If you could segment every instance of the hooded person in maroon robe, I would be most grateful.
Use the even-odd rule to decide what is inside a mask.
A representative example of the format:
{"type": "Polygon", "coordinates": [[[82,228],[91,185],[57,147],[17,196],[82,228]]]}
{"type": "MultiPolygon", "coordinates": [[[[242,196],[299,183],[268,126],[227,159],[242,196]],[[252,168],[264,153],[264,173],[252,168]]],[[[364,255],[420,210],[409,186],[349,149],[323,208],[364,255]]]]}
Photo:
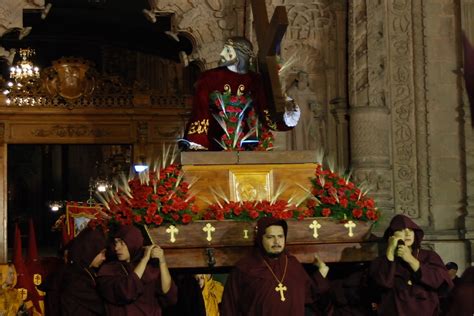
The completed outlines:
{"type": "Polygon", "coordinates": [[[446,316],[470,316],[474,315],[474,267],[468,267],[464,272],[455,287],[451,294],[450,301],[450,305],[446,314],[446,316]]]}
{"type": "Polygon", "coordinates": [[[299,261],[285,250],[285,243],[288,227],[284,220],[267,217],[258,220],[254,249],[252,253],[239,261],[229,276],[225,285],[221,306],[221,316],[264,316],[268,315],[277,316],[301,316],[305,315],[305,306],[313,310],[316,315],[331,315],[329,300],[329,283],[325,278],[329,269],[320,259],[315,262],[319,270],[310,277],[299,261]]]}
{"type": "Polygon", "coordinates": [[[96,271],[105,260],[106,241],[103,232],[97,229],[86,228],[79,233],[70,249],[70,261],[66,266],[61,276],[61,285],[59,290],[60,314],[64,316],[71,315],[86,316],[91,315],[105,315],[105,308],[103,300],[98,293],[96,279],[96,271]]]}
{"type": "Polygon", "coordinates": [[[175,304],[177,300],[177,288],[171,278],[162,249],[156,245],[143,247],[143,237],[139,229],[133,226],[121,226],[115,235],[114,242],[114,249],[118,260],[106,263],[100,268],[98,280],[100,291],[106,302],[107,315],[120,316],[125,315],[130,316],[139,315],[160,316],[164,307],[175,304]],[[158,259],[159,263],[149,261],[152,257],[158,259]]]}
{"type": "Polygon", "coordinates": [[[61,256],[57,258],[56,262],[50,263],[49,264],[48,268],[51,272],[48,273],[44,280],[39,287],[41,291],[45,292],[45,296],[44,300],[45,304],[45,315],[52,316],[56,316],[61,315],[60,293],[61,293],[62,282],[65,270],[66,270],[67,264],[70,260],[66,260],[65,253],[68,254],[74,243],[75,239],[72,239],[60,249],[58,255],[61,256]]]}
{"type": "MultiPolygon", "coordinates": [[[[225,93],[230,93],[236,100],[242,96],[253,101],[243,115],[247,116],[250,111],[255,111],[259,120],[267,129],[284,131],[293,128],[297,124],[300,114],[299,108],[289,99],[289,110],[281,114],[276,122],[270,119],[269,107],[261,77],[259,74],[249,70],[250,61],[253,56],[253,48],[250,42],[242,37],[232,37],[227,40],[221,55],[220,67],[203,72],[196,83],[196,91],[194,95],[192,113],[185,132],[185,139],[191,144],[189,149],[204,150],[211,150],[218,151],[222,149],[218,142],[224,134],[224,130],[213,116],[222,111],[219,105],[214,103],[211,96],[214,92],[225,93]]],[[[248,133],[248,126],[243,132],[248,133]]]]}
{"type": "Polygon", "coordinates": [[[417,315],[438,315],[439,309],[439,303],[438,294],[452,287],[452,282],[443,262],[439,256],[433,251],[421,249],[420,245],[425,232],[409,218],[403,215],[396,215],[391,221],[383,236],[388,242],[386,254],[374,260],[370,267],[370,276],[380,291],[381,299],[377,306],[378,315],[410,316],[417,315]]]}

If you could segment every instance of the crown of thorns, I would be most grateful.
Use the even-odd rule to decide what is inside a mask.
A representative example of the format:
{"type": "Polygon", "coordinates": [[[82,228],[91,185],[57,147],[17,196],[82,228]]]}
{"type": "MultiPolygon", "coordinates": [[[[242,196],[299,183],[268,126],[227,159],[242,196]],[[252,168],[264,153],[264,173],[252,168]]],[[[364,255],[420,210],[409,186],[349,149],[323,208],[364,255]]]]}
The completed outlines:
{"type": "Polygon", "coordinates": [[[240,51],[244,54],[250,57],[250,58],[254,58],[255,56],[254,52],[246,45],[243,43],[235,42],[231,39],[227,39],[226,43],[224,44],[231,46],[235,49],[240,51]]]}

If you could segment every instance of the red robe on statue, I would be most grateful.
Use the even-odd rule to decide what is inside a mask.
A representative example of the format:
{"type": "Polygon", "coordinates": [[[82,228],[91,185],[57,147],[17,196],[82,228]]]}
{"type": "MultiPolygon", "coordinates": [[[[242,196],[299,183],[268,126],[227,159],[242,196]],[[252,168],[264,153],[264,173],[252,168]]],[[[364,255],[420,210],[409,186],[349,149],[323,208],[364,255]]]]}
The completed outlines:
{"type": "Polygon", "coordinates": [[[225,67],[219,67],[202,73],[196,84],[196,90],[193,101],[193,107],[191,117],[186,127],[185,138],[189,141],[199,144],[210,150],[223,150],[214,139],[220,140],[220,138],[224,133],[223,129],[213,117],[212,113],[218,114],[219,110],[215,104],[212,104],[210,96],[213,92],[217,91],[221,93],[229,91],[233,95],[237,95],[237,92],[244,95],[248,95],[253,100],[252,105],[259,117],[259,120],[268,128],[272,130],[287,130],[291,128],[285,125],[282,118],[277,122],[273,122],[269,116],[268,106],[262,82],[260,75],[254,72],[249,72],[245,74],[241,74],[231,71],[225,67]]]}

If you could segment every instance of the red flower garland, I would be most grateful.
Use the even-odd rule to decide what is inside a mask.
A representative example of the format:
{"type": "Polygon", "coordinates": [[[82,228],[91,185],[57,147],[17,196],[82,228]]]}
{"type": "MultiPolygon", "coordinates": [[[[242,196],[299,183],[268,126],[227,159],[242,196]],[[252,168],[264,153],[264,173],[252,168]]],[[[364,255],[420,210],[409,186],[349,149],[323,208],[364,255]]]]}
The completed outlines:
{"type": "Polygon", "coordinates": [[[140,225],[158,226],[164,223],[171,224],[187,224],[191,222],[198,212],[196,205],[194,205],[194,197],[190,197],[188,193],[188,184],[180,179],[181,166],[174,164],[163,169],[159,172],[149,172],[148,179],[140,179],[138,176],[129,181],[130,193],[133,198],[129,198],[122,190],[118,192],[118,201],[112,200],[109,204],[110,210],[107,212],[112,216],[112,221],[124,225],[134,223],[140,225]],[[147,184],[144,180],[148,180],[147,184]]]}
{"type": "Polygon", "coordinates": [[[324,170],[319,164],[315,172],[315,177],[311,179],[312,187],[311,193],[314,195],[315,199],[309,199],[306,204],[307,207],[315,212],[315,216],[331,217],[343,220],[353,220],[372,221],[376,222],[380,216],[380,211],[375,207],[375,203],[373,199],[367,196],[353,183],[341,177],[337,174],[328,170],[324,170]]]}
{"type": "Polygon", "coordinates": [[[264,199],[263,201],[256,201],[232,202],[210,205],[203,215],[203,220],[209,220],[213,219],[218,220],[222,220],[227,219],[239,221],[255,221],[263,217],[273,217],[281,219],[288,219],[293,218],[301,220],[306,217],[311,217],[314,215],[314,211],[306,208],[307,207],[297,207],[293,205],[289,205],[287,201],[282,200],[278,200],[273,203],[264,199]]]}

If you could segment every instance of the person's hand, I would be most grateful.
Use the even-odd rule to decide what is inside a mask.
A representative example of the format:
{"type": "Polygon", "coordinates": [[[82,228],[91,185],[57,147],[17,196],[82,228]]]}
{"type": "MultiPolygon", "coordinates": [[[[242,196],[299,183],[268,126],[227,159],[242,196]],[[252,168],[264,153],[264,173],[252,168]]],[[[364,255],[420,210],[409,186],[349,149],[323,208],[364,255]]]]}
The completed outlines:
{"type": "Polygon", "coordinates": [[[145,246],[144,249],[144,254],[143,259],[144,259],[148,261],[150,259],[151,255],[151,254],[153,250],[156,246],[155,245],[151,245],[149,246],[145,246]]]}
{"type": "Polygon", "coordinates": [[[408,246],[404,245],[398,245],[396,249],[396,256],[401,258],[404,261],[408,263],[413,261],[414,257],[412,254],[411,250],[408,246]]]}
{"type": "Polygon", "coordinates": [[[164,252],[162,248],[157,245],[155,245],[151,252],[151,258],[156,258],[160,260],[160,262],[164,260],[164,252]]]}
{"type": "Polygon", "coordinates": [[[388,244],[386,252],[387,258],[391,261],[395,260],[394,259],[395,253],[398,245],[398,241],[403,239],[401,237],[396,235],[391,235],[388,240],[388,244]]]}
{"type": "Polygon", "coordinates": [[[321,258],[315,252],[314,257],[314,259],[313,264],[316,266],[323,277],[326,278],[327,275],[329,271],[329,268],[321,258]]]}

